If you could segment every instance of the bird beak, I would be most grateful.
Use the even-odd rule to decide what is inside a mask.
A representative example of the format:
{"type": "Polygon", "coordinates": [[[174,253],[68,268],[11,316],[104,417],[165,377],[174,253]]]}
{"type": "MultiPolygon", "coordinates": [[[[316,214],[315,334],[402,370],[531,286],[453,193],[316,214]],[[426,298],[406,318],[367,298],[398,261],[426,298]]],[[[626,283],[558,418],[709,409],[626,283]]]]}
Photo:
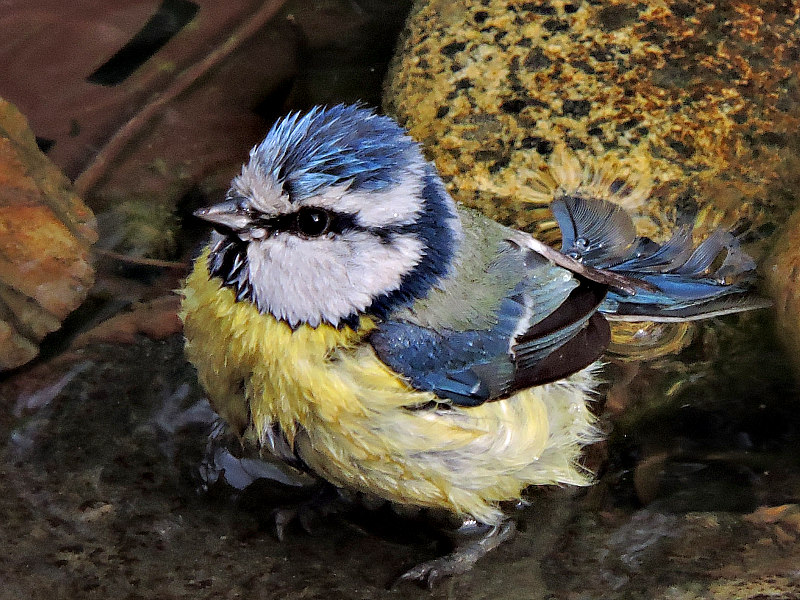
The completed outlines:
{"type": "Polygon", "coordinates": [[[250,217],[239,209],[235,201],[227,201],[218,204],[196,210],[193,214],[197,217],[209,222],[218,230],[223,229],[222,233],[236,232],[244,230],[251,225],[251,221],[250,217]]]}

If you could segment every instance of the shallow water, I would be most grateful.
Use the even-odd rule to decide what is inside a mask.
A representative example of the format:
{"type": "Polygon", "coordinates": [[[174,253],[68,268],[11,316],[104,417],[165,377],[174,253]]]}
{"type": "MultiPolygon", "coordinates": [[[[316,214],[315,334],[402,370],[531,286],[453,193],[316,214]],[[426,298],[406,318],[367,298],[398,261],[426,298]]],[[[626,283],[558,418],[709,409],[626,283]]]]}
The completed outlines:
{"type": "MultiPolygon", "coordinates": [[[[0,552],[1,597],[179,597],[328,598],[419,597],[420,589],[410,584],[388,587],[403,570],[446,549],[446,539],[422,521],[404,519],[386,509],[356,508],[315,522],[312,535],[291,524],[279,542],[269,516],[273,507],[290,506],[296,497],[254,487],[243,494],[219,482],[209,487],[201,472],[209,416],[193,372],[183,359],[181,338],[177,334],[160,343],[144,339],[132,345],[95,344],[46,367],[65,373],[49,388],[39,389],[40,378],[17,375],[0,388],[4,405],[21,407],[2,429],[6,442],[1,470],[5,541],[0,552]]],[[[728,366],[708,373],[661,407],[637,402],[638,416],[605,417],[611,438],[594,452],[602,457],[598,485],[585,490],[553,489],[532,491],[529,507],[517,513],[521,530],[515,538],[479,562],[471,573],[443,582],[430,595],[435,598],[583,598],[732,597],[712,590],[774,585],[785,592],[798,588],[795,564],[800,523],[798,508],[786,508],[786,514],[758,512],[757,506],[778,506],[795,500],[799,488],[797,395],[764,387],[763,374],[740,368],[751,357],[729,349],[716,359],[728,366]]],[[[777,358],[764,352],[772,343],[752,343],[761,358],[777,358]]]]}

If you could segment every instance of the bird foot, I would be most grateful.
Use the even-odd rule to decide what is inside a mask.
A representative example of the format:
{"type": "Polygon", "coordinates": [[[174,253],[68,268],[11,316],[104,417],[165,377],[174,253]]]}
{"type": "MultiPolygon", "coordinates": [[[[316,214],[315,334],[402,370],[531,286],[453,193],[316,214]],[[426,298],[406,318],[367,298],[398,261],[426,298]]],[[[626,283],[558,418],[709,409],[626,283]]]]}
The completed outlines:
{"type": "Polygon", "coordinates": [[[514,535],[516,527],[513,521],[507,521],[491,528],[480,538],[467,544],[461,544],[451,553],[439,558],[424,562],[414,567],[399,577],[394,585],[408,581],[414,581],[425,585],[431,590],[443,577],[461,574],[470,570],[478,560],[514,535]]]}

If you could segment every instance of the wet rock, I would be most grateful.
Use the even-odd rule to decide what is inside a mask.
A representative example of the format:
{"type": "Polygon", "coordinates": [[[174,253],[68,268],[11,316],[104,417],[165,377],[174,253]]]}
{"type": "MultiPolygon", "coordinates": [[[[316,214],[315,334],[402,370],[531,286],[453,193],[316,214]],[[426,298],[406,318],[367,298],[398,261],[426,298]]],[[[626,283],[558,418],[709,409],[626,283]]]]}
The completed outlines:
{"type": "Polygon", "coordinates": [[[764,271],[772,298],[781,336],[789,351],[789,355],[793,358],[796,370],[800,370],[800,211],[796,211],[786,222],[764,267],[764,271]]]}
{"type": "Polygon", "coordinates": [[[20,366],[38,354],[38,343],[47,334],[59,328],[61,321],[84,300],[95,278],[89,260],[89,246],[97,239],[93,214],[74,193],[68,180],[41,152],[24,118],[13,105],[0,99],[0,348],[0,370],[20,366]]]}
{"type": "Polygon", "coordinates": [[[680,213],[694,220],[701,233],[721,223],[736,228],[750,243],[766,236],[785,217],[797,198],[796,189],[786,194],[774,193],[784,167],[798,152],[784,133],[800,126],[800,88],[794,83],[800,73],[800,2],[701,2],[690,5],[674,0],[633,5],[621,0],[609,2],[538,2],[418,0],[388,77],[384,105],[425,146],[456,198],[508,224],[538,232],[552,226],[537,210],[530,210],[528,188],[557,145],[566,144],[584,165],[607,155],[651,175],[653,189],[641,211],[650,223],[640,222],[644,234],[664,235],[680,213]],[[478,116],[492,119],[488,130],[478,116]],[[471,86],[458,85],[467,78],[471,86]]]}
{"type": "Polygon", "coordinates": [[[631,598],[675,599],[792,598],[800,591],[795,565],[799,557],[791,516],[788,521],[762,522],[763,508],[750,515],[739,515],[721,512],[668,515],[646,509],[629,513],[616,511],[580,515],[560,544],[546,559],[542,567],[548,587],[553,590],[552,598],[614,599],[631,598]]]}

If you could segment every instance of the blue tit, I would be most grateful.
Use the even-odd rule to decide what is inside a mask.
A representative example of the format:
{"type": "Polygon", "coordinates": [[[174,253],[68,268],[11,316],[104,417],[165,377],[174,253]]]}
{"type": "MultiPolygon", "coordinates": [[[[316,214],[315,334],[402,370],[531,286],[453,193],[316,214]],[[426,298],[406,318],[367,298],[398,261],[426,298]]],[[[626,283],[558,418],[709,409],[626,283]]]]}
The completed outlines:
{"type": "Polygon", "coordinates": [[[464,570],[511,531],[498,503],[518,499],[526,486],[552,484],[586,485],[592,479],[579,462],[582,447],[598,438],[588,404],[597,384],[597,361],[609,340],[608,318],[682,320],[749,309],[762,304],[746,292],[754,266],[729,234],[714,234],[693,250],[685,228],[663,245],[637,236],[629,214],[608,200],[567,193],[555,197],[552,208],[562,231],[562,252],[453,202],[434,166],[424,159],[419,146],[393,120],[360,106],[338,105],[283,117],[254,150],[222,203],[195,212],[214,227],[213,238],[198,257],[181,293],[187,352],[215,409],[237,434],[295,466],[342,488],[405,505],[443,509],[490,527],[480,545],[408,572],[411,579],[464,570]]]}

